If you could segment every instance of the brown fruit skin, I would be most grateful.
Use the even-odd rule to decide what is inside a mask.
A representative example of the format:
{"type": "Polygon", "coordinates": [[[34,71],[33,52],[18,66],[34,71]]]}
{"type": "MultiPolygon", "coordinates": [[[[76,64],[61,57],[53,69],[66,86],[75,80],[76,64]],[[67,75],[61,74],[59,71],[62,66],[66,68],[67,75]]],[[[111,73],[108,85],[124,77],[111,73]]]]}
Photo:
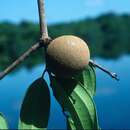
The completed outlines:
{"type": "Polygon", "coordinates": [[[53,40],[48,46],[46,52],[46,60],[48,68],[50,69],[52,73],[56,75],[57,77],[68,78],[74,76],[74,75],[79,73],[83,71],[81,70],[84,70],[88,64],[89,63],[90,55],[89,49],[86,43],[81,39],[75,36],[71,35],[63,35],[53,40]]]}

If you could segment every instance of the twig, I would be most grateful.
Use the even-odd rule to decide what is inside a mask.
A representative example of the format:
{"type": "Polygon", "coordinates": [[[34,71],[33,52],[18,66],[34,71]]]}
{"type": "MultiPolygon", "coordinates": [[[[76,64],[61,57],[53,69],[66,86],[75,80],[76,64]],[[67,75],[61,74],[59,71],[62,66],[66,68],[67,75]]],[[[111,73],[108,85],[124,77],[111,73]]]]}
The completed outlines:
{"type": "Polygon", "coordinates": [[[43,72],[41,77],[45,77],[44,76],[47,70],[45,66],[45,68],[43,72]]]}
{"type": "Polygon", "coordinates": [[[44,46],[45,48],[45,45],[49,44],[51,40],[49,36],[48,35],[47,25],[45,19],[45,13],[44,4],[44,0],[37,0],[38,2],[39,17],[40,31],[41,36],[40,41],[39,43],[38,41],[38,43],[34,45],[30,48],[21,56],[14,62],[2,72],[0,74],[0,80],[15,68],[28,57],[31,53],[35,51],[39,48],[44,46]]]}
{"type": "MultiPolygon", "coordinates": [[[[44,0],[37,0],[38,5],[39,17],[40,31],[42,41],[43,40],[45,40],[49,38],[48,33],[47,26],[45,18],[45,5],[44,7],[45,3],[44,0]]],[[[44,43],[46,43],[45,41],[44,43]]]]}
{"type": "Polygon", "coordinates": [[[33,52],[40,48],[41,47],[42,47],[41,43],[39,42],[37,43],[30,48],[22,55],[8,67],[2,72],[0,74],[0,81],[3,77],[4,79],[4,75],[5,76],[15,68],[23,61],[33,52]]]}
{"type": "Polygon", "coordinates": [[[96,67],[100,69],[109,75],[113,78],[117,80],[118,82],[119,80],[119,79],[116,73],[111,72],[105,68],[100,65],[96,63],[92,60],[90,60],[89,63],[96,67]]]}

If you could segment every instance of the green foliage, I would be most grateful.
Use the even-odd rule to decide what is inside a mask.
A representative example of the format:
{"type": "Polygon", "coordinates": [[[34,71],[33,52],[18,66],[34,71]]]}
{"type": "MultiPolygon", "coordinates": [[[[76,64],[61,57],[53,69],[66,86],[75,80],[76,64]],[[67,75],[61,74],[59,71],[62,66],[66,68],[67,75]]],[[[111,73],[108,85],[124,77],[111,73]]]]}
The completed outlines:
{"type": "Polygon", "coordinates": [[[94,69],[90,66],[77,78],[67,79],[58,79],[55,77],[51,77],[51,84],[54,94],[54,95],[63,109],[63,112],[69,112],[69,115],[66,115],[68,120],[67,121],[68,125],[68,129],[74,129],[76,128],[77,130],[80,129],[99,129],[97,118],[96,110],[95,105],[93,101],[93,96],[95,93],[96,84],[95,83],[96,80],[95,73],[94,69]],[[82,78],[82,82],[81,80],[82,78]]]}
{"type": "MultiPolygon", "coordinates": [[[[19,24],[15,24],[17,25],[10,23],[5,22],[0,24],[0,58],[1,56],[0,63],[0,67],[1,69],[9,65],[13,61],[17,58],[26,50],[38,40],[39,28],[37,24],[26,22],[22,22],[19,24]]],[[[33,57],[29,57],[29,60],[25,62],[25,64],[27,67],[31,67],[33,65],[31,64],[36,64],[40,63],[44,61],[44,57],[42,56],[43,54],[43,50],[39,50],[36,55],[33,55],[33,57]]]]}
{"type": "Polygon", "coordinates": [[[91,96],[94,96],[96,92],[96,78],[95,69],[92,65],[88,65],[90,66],[87,66],[85,70],[77,77],[76,77],[79,82],[81,82],[81,83],[84,87],[85,90],[89,92],[91,96]]]}
{"type": "Polygon", "coordinates": [[[27,92],[23,101],[22,107],[21,108],[19,124],[19,129],[47,129],[48,122],[50,109],[50,96],[49,89],[44,79],[40,78],[41,79],[38,79],[32,83],[27,92]]]}
{"type": "Polygon", "coordinates": [[[85,90],[81,87],[83,86],[77,85],[73,92],[72,93],[70,100],[72,105],[73,105],[74,108],[76,113],[74,113],[73,109],[69,109],[71,116],[72,114],[72,119],[73,119],[77,129],[98,129],[98,125],[95,123],[96,117],[95,107],[93,103],[93,100],[87,91],[83,91],[85,90]],[[80,121],[80,126],[77,122],[75,114],[79,117],[78,122],[80,121]],[[72,97],[75,101],[74,103],[71,99],[72,97]]]}
{"type": "Polygon", "coordinates": [[[5,118],[1,112],[0,114],[0,129],[8,129],[8,126],[5,118]]]}
{"type": "MultiPolygon", "coordinates": [[[[91,64],[86,67],[86,69],[82,73],[77,76],[68,79],[58,78],[49,74],[53,93],[55,97],[61,106],[63,110],[63,114],[66,116],[67,120],[67,129],[74,130],[74,129],[78,130],[80,129],[84,130],[89,129],[100,129],[98,123],[97,114],[95,104],[93,98],[94,95],[96,90],[96,80],[95,71],[92,65],[91,64]]],[[[46,82],[43,78],[39,78],[30,85],[25,95],[21,108],[18,129],[29,129],[29,130],[33,129],[37,129],[42,130],[42,129],[47,130],[49,116],[50,110],[50,94],[48,86],[46,82]]],[[[4,118],[0,113],[0,128],[7,128],[7,124],[4,118]]]]}
{"type": "MultiPolygon", "coordinates": [[[[105,15],[104,15],[97,17],[99,18],[91,19],[85,19],[80,21],[74,22],[66,23],[51,25],[49,27],[49,33],[52,38],[54,38],[61,35],[67,34],[71,34],[76,35],[80,37],[86,41],[89,45],[91,52],[91,56],[98,56],[106,58],[116,58],[123,54],[130,53],[130,43],[129,45],[130,37],[130,16],[128,15],[122,15],[122,16],[110,13],[105,15]]],[[[15,24],[7,22],[4,22],[0,24],[0,54],[1,58],[0,63],[0,68],[2,69],[13,61],[19,56],[27,49],[39,39],[39,25],[34,23],[24,21],[18,24],[15,24]]],[[[31,57],[25,62],[26,67],[31,67],[36,64],[42,63],[44,60],[43,54],[43,50],[41,48],[41,50],[31,57]]]]}

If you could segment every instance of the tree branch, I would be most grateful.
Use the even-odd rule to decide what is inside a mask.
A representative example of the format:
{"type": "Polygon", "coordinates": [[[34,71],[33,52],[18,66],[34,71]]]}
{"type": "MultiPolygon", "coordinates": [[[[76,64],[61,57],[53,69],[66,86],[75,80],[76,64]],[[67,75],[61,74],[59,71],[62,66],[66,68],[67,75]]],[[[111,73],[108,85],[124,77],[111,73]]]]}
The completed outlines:
{"type": "MultiPolygon", "coordinates": [[[[47,26],[45,18],[45,8],[44,4],[45,6],[45,1],[43,0],[37,0],[38,5],[39,17],[40,31],[42,41],[43,40],[45,40],[49,38],[48,33],[47,26]]],[[[46,43],[45,41],[44,44],[46,43]]]]}
{"type": "Polygon", "coordinates": [[[0,74],[0,81],[3,77],[4,79],[4,75],[5,76],[15,68],[21,63],[23,62],[21,61],[23,61],[33,52],[42,47],[42,46],[40,42],[37,43],[30,48],[21,56],[8,67],[2,72],[0,74]]]}
{"type": "Polygon", "coordinates": [[[44,47],[50,43],[51,39],[48,35],[47,25],[45,19],[45,13],[44,4],[44,0],[37,0],[38,4],[39,17],[40,31],[41,36],[40,38],[40,42],[37,43],[30,48],[21,56],[14,62],[2,72],[0,74],[0,80],[15,68],[22,62],[33,52],[39,49],[39,48],[44,46],[44,47]]]}
{"type": "Polygon", "coordinates": [[[117,80],[118,82],[119,80],[119,79],[116,73],[111,72],[105,68],[100,65],[96,63],[92,60],[90,60],[89,63],[96,67],[100,69],[109,75],[113,78],[117,80]]]}

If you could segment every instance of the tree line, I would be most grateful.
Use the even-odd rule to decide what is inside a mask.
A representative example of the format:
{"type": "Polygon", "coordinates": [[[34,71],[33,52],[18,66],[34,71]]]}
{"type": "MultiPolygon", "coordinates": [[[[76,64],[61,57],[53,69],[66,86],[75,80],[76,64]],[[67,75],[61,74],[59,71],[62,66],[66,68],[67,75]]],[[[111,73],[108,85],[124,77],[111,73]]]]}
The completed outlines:
{"type": "MultiPolygon", "coordinates": [[[[73,22],[56,24],[54,25],[49,25],[48,29],[49,31],[50,36],[53,38],[57,37],[61,35],[70,34],[78,36],[85,40],[88,44],[91,52],[91,56],[93,57],[112,58],[117,58],[121,56],[123,54],[129,54],[130,52],[130,42],[129,44],[130,38],[130,15],[126,14],[122,15],[118,15],[113,13],[109,13],[109,14],[102,15],[96,18],[88,18],[81,20],[73,22]]],[[[16,24],[9,22],[1,22],[0,25],[0,69],[2,69],[7,66],[12,62],[19,56],[27,49],[39,39],[39,25],[36,23],[34,23],[26,21],[22,21],[21,23],[16,24]]],[[[41,49],[40,51],[36,52],[38,54],[33,54],[25,63],[27,67],[31,67],[34,65],[44,62],[44,50],[41,49]]]]}

